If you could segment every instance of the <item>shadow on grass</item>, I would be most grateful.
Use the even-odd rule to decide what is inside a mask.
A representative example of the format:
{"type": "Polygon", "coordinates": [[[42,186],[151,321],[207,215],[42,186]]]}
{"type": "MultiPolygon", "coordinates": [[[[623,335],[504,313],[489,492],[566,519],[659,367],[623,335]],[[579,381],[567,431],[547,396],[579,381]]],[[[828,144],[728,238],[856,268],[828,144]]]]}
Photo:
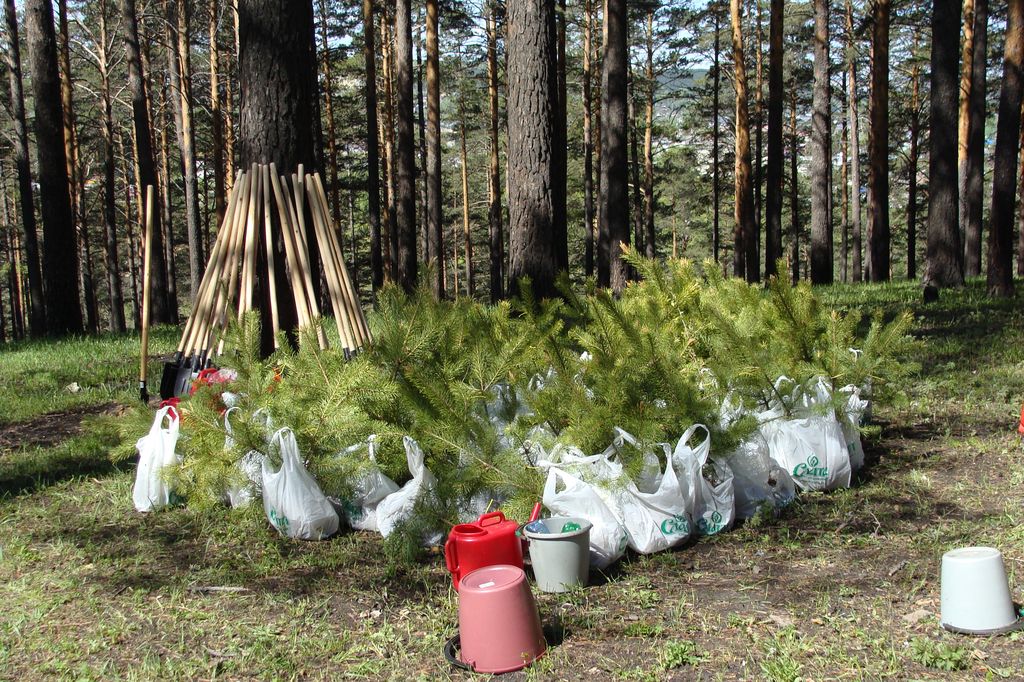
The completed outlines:
{"type": "Polygon", "coordinates": [[[67,480],[88,476],[97,477],[134,467],[130,464],[115,464],[109,457],[109,450],[120,442],[115,430],[108,424],[100,424],[95,429],[66,441],[54,448],[37,447],[14,451],[0,452],[0,500],[30,494],[67,480]]]}

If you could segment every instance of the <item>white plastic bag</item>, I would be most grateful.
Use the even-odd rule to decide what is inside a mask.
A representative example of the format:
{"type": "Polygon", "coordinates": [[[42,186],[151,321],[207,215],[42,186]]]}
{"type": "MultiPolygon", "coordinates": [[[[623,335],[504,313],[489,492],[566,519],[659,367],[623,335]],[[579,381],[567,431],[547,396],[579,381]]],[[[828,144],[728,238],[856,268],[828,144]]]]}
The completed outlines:
{"type": "MultiPolygon", "coordinates": [[[[671,447],[666,443],[655,444],[654,450],[645,450],[643,454],[644,464],[641,474],[635,482],[631,481],[615,495],[616,503],[613,509],[627,532],[629,546],[638,553],[649,554],[664,550],[683,543],[692,535],[691,517],[693,496],[688,482],[678,478],[673,464],[671,447]],[[663,468],[657,453],[658,448],[663,451],[665,463],[663,468]]],[[[640,448],[635,438],[630,434],[616,427],[616,439],[605,455],[612,456],[625,445],[640,448]]]]}
{"type": "Polygon", "coordinates": [[[732,525],[735,514],[735,504],[732,471],[724,461],[712,460],[712,466],[716,480],[714,484],[704,477],[703,470],[708,460],[711,446],[710,432],[703,424],[694,424],[684,433],[676,445],[672,455],[673,462],[693,492],[692,514],[697,532],[701,535],[712,535],[729,529],[732,525]],[[697,446],[690,446],[690,440],[698,429],[703,430],[707,437],[697,446]]]}
{"type": "Polygon", "coordinates": [[[276,472],[271,471],[271,465],[265,458],[262,464],[263,498],[264,509],[269,521],[281,534],[291,538],[307,540],[322,540],[337,532],[340,524],[339,517],[313,477],[306,469],[301,459],[294,434],[291,429],[285,427],[276,432],[271,439],[271,445],[278,442],[282,463],[281,468],[276,472]]]}
{"type": "Polygon", "coordinates": [[[364,450],[370,463],[365,469],[363,474],[354,481],[352,495],[342,503],[346,520],[350,527],[359,530],[378,531],[377,510],[380,502],[389,495],[399,490],[399,486],[378,468],[376,459],[377,439],[376,435],[371,435],[365,443],[359,443],[344,450],[339,457],[361,457],[364,450]]]}
{"type": "Polygon", "coordinates": [[[761,422],[759,429],[767,441],[772,458],[785,467],[801,490],[830,490],[849,487],[851,478],[851,465],[843,430],[832,408],[828,404],[827,387],[820,379],[808,391],[797,387],[793,393],[794,399],[793,417],[786,419],[780,406],[758,415],[761,422]]]}
{"type": "MultiPolygon", "coordinates": [[[[398,525],[412,513],[418,499],[424,494],[433,494],[436,480],[425,466],[423,453],[417,441],[406,435],[403,440],[408,465],[412,478],[399,489],[389,494],[378,503],[376,510],[377,528],[383,537],[388,537],[398,525]]],[[[432,545],[435,538],[431,538],[427,543],[432,545]]]]}
{"type": "Polygon", "coordinates": [[[857,471],[863,466],[865,457],[860,432],[860,428],[870,404],[868,400],[861,397],[861,391],[857,386],[850,384],[840,389],[839,394],[846,397],[846,401],[842,406],[839,417],[853,472],[857,471]]]}
{"type": "MultiPolygon", "coordinates": [[[[228,502],[232,508],[246,507],[255,499],[261,495],[262,477],[262,464],[265,458],[263,454],[251,449],[235,464],[243,477],[240,482],[229,485],[226,491],[228,502]]],[[[231,413],[239,408],[231,407],[224,414],[224,425],[226,433],[224,447],[226,451],[232,449],[235,444],[232,426],[230,420],[231,413]]]]}
{"type": "Polygon", "coordinates": [[[158,410],[149,433],[138,440],[136,446],[139,456],[139,460],[132,495],[135,509],[140,512],[149,512],[172,504],[174,495],[173,491],[164,478],[163,468],[181,463],[182,459],[175,451],[179,435],[180,420],[176,409],[169,406],[158,410]],[[165,419],[169,419],[168,427],[164,428],[163,423],[165,419]]]}
{"type": "Polygon", "coordinates": [[[766,505],[775,510],[781,509],[789,504],[795,497],[796,491],[794,481],[788,472],[777,462],[771,458],[768,443],[758,432],[754,432],[750,437],[742,442],[737,449],[724,458],[734,475],[734,486],[736,513],[737,519],[749,519],[756,515],[759,510],[766,505]]]}
{"type": "Polygon", "coordinates": [[[628,535],[624,527],[592,485],[556,466],[550,466],[542,500],[544,506],[554,515],[582,518],[592,523],[589,536],[590,544],[590,564],[597,569],[603,569],[615,562],[624,554],[628,543],[628,535]]]}

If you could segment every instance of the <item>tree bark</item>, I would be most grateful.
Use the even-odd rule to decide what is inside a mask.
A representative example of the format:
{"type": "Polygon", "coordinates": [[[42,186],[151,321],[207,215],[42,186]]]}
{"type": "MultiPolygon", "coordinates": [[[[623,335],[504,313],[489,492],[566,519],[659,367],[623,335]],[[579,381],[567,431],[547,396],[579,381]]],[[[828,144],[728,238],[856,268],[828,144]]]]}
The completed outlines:
{"type": "MultiPolygon", "coordinates": [[[[155,194],[159,199],[163,214],[160,223],[162,231],[162,240],[168,287],[167,296],[177,299],[176,260],[174,254],[173,203],[171,193],[170,162],[170,145],[168,131],[175,128],[168,106],[166,81],[161,78],[159,109],[154,108],[154,117],[159,112],[158,136],[159,140],[158,167],[158,185],[155,189],[155,194]]],[[[176,309],[172,316],[172,324],[178,324],[176,309]]],[[[144,60],[144,73],[151,73],[144,60]]],[[[144,224],[140,226],[140,234],[145,235],[144,224]]],[[[145,189],[140,189],[140,197],[145,197],[145,189]]],[[[153,80],[147,79],[151,85],[153,80]]]]}
{"type": "Polygon", "coordinates": [[[385,1],[381,18],[382,66],[384,82],[384,106],[381,137],[385,152],[384,171],[386,208],[384,213],[386,229],[386,238],[384,258],[386,275],[392,282],[396,280],[397,256],[397,233],[395,224],[396,198],[395,181],[395,123],[394,100],[394,45],[392,25],[394,6],[385,1]]]}
{"type": "Polygon", "coordinates": [[[889,44],[890,0],[875,0],[872,6],[872,51],[869,150],[869,199],[868,268],[871,282],[889,281],[890,275],[889,157],[888,143],[889,91],[889,44]]]}
{"type": "Polygon", "coordinates": [[[81,333],[83,329],[82,316],[79,300],[79,267],[67,163],[56,38],[53,21],[53,8],[50,0],[28,0],[25,4],[26,26],[35,105],[35,127],[37,144],[38,176],[44,242],[43,269],[46,273],[45,296],[48,334],[59,335],[81,333]]]}
{"type": "Polygon", "coordinates": [[[633,235],[633,243],[638,253],[644,254],[644,237],[645,233],[643,193],[640,175],[640,161],[638,147],[638,128],[636,116],[636,83],[631,63],[628,67],[627,104],[628,127],[629,133],[629,160],[630,182],[632,190],[632,202],[630,214],[632,219],[633,235]]]}
{"type": "Polygon", "coordinates": [[[961,251],[957,218],[958,206],[957,138],[958,92],[957,64],[960,17],[960,3],[956,0],[938,0],[934,5],[932,21],[931,81],[931,103],[930,108],[931,128],[929,162],[929,208],[925,284],[938,287],[955,287],[964,284],[960,261],[961,251]]]}
{"type": "MultiPolygon", "coordinates": [[[[487,31],[488,39],[488,90],[490,126],[489,199],[488,213],[490,256],[490,290],[491,302],[494,303],[504,297],[503,273],[504,267],[504,242],[502,221],[501,184],[499,156],[499,109],[498,92],[496,2],[492,0],[488,5],[487,31]]],[[[590,228],[588,223],[588,236],[590,228]]]]}
{"type": "Polygon", "coordinates": [[[813,42],[814,62],[813,107],[810,143],[811,147],[811,215],[810,274],[812,284],[830,284],[833,280],[833,260],[830,246],[831,242],[832,221],[829,209],[829,169],[831,162],[829,151],[829,141],[831,134],[831,115],[829,79],[829,15],[828,0],[814,0],[814,37],[813,42]]]}
{"type": "Polygon", "coordinates": [[[461,176],[462,188],[462,211],[465,267],[466,289],[467,295],[472,298],[475,294],[474,281],[473,252],[470,224],[468,166],[466,143],[466,116],[464,102],[460,96],[459,106],[460,112],[461,176]]]}
{"type": "Polygon", "coordinates": [[[800,280],[800,236],[798,182],[798,142],[796,109],[797,111],[797,97],[795,87],[792,91],[790,113],[791,142],[790,163],[790,197],[791,219],[791,279],[794,285],[800,280]]]}
{"type": "Polygon", "coordinates": [[[1011,296],[1014,289],[1012,266],[1013,251],[1012,247],[1017,166],[1019,153],[1024,59],[1024,0],[1009,0],[1007,7],[1007,22],[1002,85],[1000,95],[994,162],[992,202],[988,240],[988,263],[987,282],[990,295],[1001,297],[1011,296]]]}
{"type": "Polygon", "coordinates": [[[739,0],[730,0],[730,11],[732,30],[733,60],[735,79],[735,142],[734,235],[734,256],[733,261],[734,277],[746,277],[749,282],[757,281],[756,276],[757,268],[746,268],[746,259],[749,241],[754,233],[754,216],[750,140],[750,132],[747,97],[747,88],[742,29],[742,7],[739,0]]]}
{"type": "Polygon", "coordinates": [[[965,213],[966,221],[961,221],[964,231],[964,259],[962,265],[965,275],[973,277],[981,274],[984,186],[984,162],[985,130],[987,117],[986,104],[988,0],[975,0],[973,39],[973,53],[971,61],[971,81],[968,102],[969,109],[966,157],[962,166],[965,176],[965,196],[960,198],[960,204],[965,213]]]}
{"type": "Polygon", "coordinates": [[[600,210],[600,236],[598,268],[598,285],[611,287],[617,295],[624,290],[628,276],[626,263],[622,258],[620,244],[629,245],[630,211],[628,189],[628,149],[627,145],[628,123],[628,22],[626,0],[606,0],[604,23],[605,38],[602,77],[602,136],[600,210]]]}
{"type": "Polygon", "coordinates": [[[654,259],[656,255],[654,171],[653,166],[653,139],[654,105],[656,84],[653,63],[654,43],[653,39],[654,23],[654,9],[649,9],[647,14],[646,71],[647,88],[646,93],[644,147],[644,218],[645,236],[644,240],[645,256],[650,259],[654,259]]]}
{"type": "MultiPolygon", "coordinates": [[[[1019,228],[1017,244],[1017,275],[1024,278],[1024,155],[1022,155],[1020,177],[1021,193],[1021,197],[1018,203],[1018,220],[1019,228]]],[[[1021,137],[1021,144],[1024,148],[1024,124],[1022,124],[1021,137]]]]}
{"type": "Polygon", "coordinates": [[[105,263],[107,274],[108,297],[110,302],[110,332],[123,333],[126,329],[117,238],[116,207],[116,169],[114,127],[110,81],[106,18],[107,10],[107,0],[99,0],[99,40],[96,47],[97,63],[100,79],[100,94],[102,114],[102,130],[104,165],[104,192],[103,211],[105,242],[105,263]]]}
{"type": "Polygon", "coordinates": [[[753,201],[754,211],[753,230],[747,242],[746,266],[753,281],[760,281],[760,272],[762,217],[763,202],[762,197],[762,186],[764,177],[763,154],[764,105],[763,86],[763,40],[761,0],[753,0],[754,13],[751,19],[754,35],[755,77],[754,100],[754,113],[753,120],[755,133],[753,175],[753,201]]]}
{"type": "Polygon", "coordinates": [[[396,141],[394,173],[396,194],[395,201],[396,212],[395,221],[398,243],[396,276],[398,284],[409,293],[415,288],[417,281],[416,218],[415,201],[415,157],[412,61],[411,0],[396,0],[395,21],[394,77],[396,91],[396,141]]]}
{"type": "Polygon", "coordinates": [[[439,46],[438,41],[438,0],[426,0],[426,42],[427,62],[426,67],[427,89],[427,127],[426,132],[427,160],[426,164],[428,252],[431,264],[434,269],[432,282],[434,297],[440,299],[445,296],[444,263],[443,207],[441,157],[439,46]]]}
{"type": "Polygon", "coordinates": [[[970,97],[973,75],[974,36],[975,16],[975,0],[963,0],[963,35],[959,95],[958,140],[959,223],[959,229],[964,232],[969,221],[967,201],[967,164],[970,109],[970,97]]]}
{"type": "Polygon", "coordinates": [[[208,29],[210,76],[210,102],[212,145],[214,185],[214,198],[216,225],[221,226],[226,208],[225,197],[226,199],[224,176],[224,125],[219,82],[220,77],[219,27],[220,0],[210,0],[208,29]]]}
{"type": "Polygon", "coordinates": [[[170,95],[180,156],[180,171],[183,181],[185,197],[186,229],[189,253],[190,290],[193,298],[198,291],[204,266],[200,228],[199,192],[196,168],[195,137],[192,119],[191,64],[189,41],[190,28],[189,4],[184,0],[165,0],[167,66],[171,91],[170,95]]]}
{"type": "Polygon", "coordinates": [[[863,280],[862,241],[861,178],[860,153],[859,116],[857,94],[857,77],[852,0],[846,0],[847,57],[848,105],[850,148],[851,204],[852,282],[859,282],[863,280]]]}
{"type": "Polygon", "coordinates": [[[567,106],[566,83],[566,0],[557,0],[555,17],[557,49],[556,78],[557,88],[557,108],[555,120],[556,143],[553,148],[555,167],[555,195],[553,225],[555,231],[554,238],[556,254],[559,270],[569,271],[567,213],[567,106]]]}
{"type": "Polygon", "coordinates": [[[14,132],[14,160],[17,171],[20,202],[29,294],[29,330],[31,335],[37,337],[46,334],[46,317],[42,275],[40,262],[29,153],[17,20],[14,0],[5,0],[6,33],[8,40],[7,61],[14,132]]]}
{"type": "MultiPolygon", "coordinates": [[[[907,276],[910,281],[916,279],[917,273],[917,190],[917,181],[919,157],[920,110],[920,67],[916,59],[911,66],[910,135],[910,143],[908,155],[908,192],[907,215],[907,276]]],[[[912,52],[916,52],[919,41],[918,30],[914,31],[912,52]]]]}
{"type": "MultiPolygon", "coordinates": [[[[142,60],[135,0],[121,0],[121,9],[125,24],[129,89],[131,93],[138,179],[142,188],[152,185],[158,192],[158,183],[155,158],[153,152],[148,93],[142,67],[142,60]]],[[[173,322],[177,303],[170,299],[163,239],[160,216],[158,211],[154,216],[152,259],[151,269],[153,277],[151,284],[154,294],[151,301],[152,308],[150,320],[154,324],[168,324],[173,322]]]]}
{"type": "Polygon", "coordinates": [[[380,163],[376,74],[374,7],[373,0],[362,0],[362,15],[364,46],[363,51],[365,74],[366,128],[367,170],[367,216],[370,232],[370,256],[372,289],[375,294],[383,285],[384,278],[381,238],[380,184],[380,163]]]}
{"type": "Polygon", "coordinates": [[[840,281],[845,283],[849,281],[848,253],[849,219],[849,187],[848,166],[849,144],[848,115],[844,113],[842,121],[841,140],[841,239],[840,266],[840,281]]]}
{"type": "Polygon", "coordinates": [[[530,277],[533,295],[539,298],[554,296],[558,264],[554,232],[556,164],[552,147],[556,139],[555,120],[558,109],[557,95],[555,9],[553,0],[524,0],[507,4],[508,106],[508,178],[510,239],[509,290],[513,296],[521,292],[522,278],[530,277]]]}
{"type": "Polygon", "coordinates": [[[720,125],[720,102],[721,80],[720,62],[721,40],[720,12],[717,0],[712,7],[714,31],[713,77],[712,136],[712,199],[713,207],[712,244],[713,258],[716,264],[720,261],[720,141],[721,136],[720,125]]]}
{"type": "Polygon", "coordinates": [[[783,142],[783,42],[784,0],[771,0],[769,35],[769,78],[767,152],[765,263],[765,277],[777,275],[777,262],[782,256],[783,166],[784,161],[783,142]]]}

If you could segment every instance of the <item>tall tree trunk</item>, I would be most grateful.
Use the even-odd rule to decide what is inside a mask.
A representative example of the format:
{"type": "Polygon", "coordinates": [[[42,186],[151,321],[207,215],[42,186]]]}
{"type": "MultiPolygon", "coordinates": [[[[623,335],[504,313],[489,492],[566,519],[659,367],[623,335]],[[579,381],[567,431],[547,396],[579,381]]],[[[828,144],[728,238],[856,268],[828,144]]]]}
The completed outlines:
{"type": "Polygon", "coordinates": [[[79,268],[67,164],[56,38],[53,21],[53,8],[50,0],[28,0],[25,4],[26,26],[35,105],[35,127],[37,144],[38,174],[44,243],[43,268],[46,273],[46,303],[47,329],[50,334],[63,335],[83,332],[79,293],[79,268]]]}
{"type": "MultiPolygon", "coordinates": [[[[312,2],[292,2],[288,0],[238,0],[238,22],[239,44],[238,58],[240,109],[239,139],[241,165],[246,168],[255,163],[273,163],[281,174],[293,174],[301,163],[306,169],[317,169],[318,154],[316,144],[320,122],[317,106],[318,96],[314,22],[312,2]]],[[[285,271],[284,242],[279,232],[272,247],[275,272],[279,325],[282,330],[294,330],[298,325],[298,316],[285,271]]],[[[264,245],[258,247],[257,291],[262,328],[261,351],[266,354],[273,350],[272,322],[270,318],[269,287],[262,286],[269,274],[264,245]]],[[[319,282],[320,263],[316,240],[307,241],[310,272],[314,282],[319,282]]],[[[320,299],[318,285],[314,291],[320,299]]]]}
{"type": "Polygon", "coordinates": [[[58,62],[63,116],[65,152],[67,163],[67,173],[80,265],[80,284],[85,306],[85,330],[92,335],[98,332],[98,308],[92,272],[91,255],[84,206],[84,195],[73,92],[73,76],[71,72],[67,4],[66,0],[57,0],[58,28],[58,62]]]}
{"type": "Polygon", "coordinates": [[[592,276],[594,271],[594,211],[593,156],[594,155],[592,113],[592,86],[591,82],[592,68],[591,59],[593,24],[592,0],[584,0],[583,15],[583,63],[582,86],[584,168],[583,186],[584,200],[584,272],[587,277],[592,276]]]}
{"type": "Polygon", "coordinates": [[[957,142],[958,86],[957,69],[960,16],[960,3],[956,0],[938,0],[934,5],[932,21],[931,82],[929,176],[929,214],[928,218],[925,284],[940,287],[955,287],[963,284],[963,274],[960,263],[960,248],[957,218],[958,204],[957,142]]]}
{"type": "Polygon", "coordinates": [[[426,67],[427,87],[427,163],[426,167],[428,251],[434,271],[432,275],[433,292],[436,298],[443,298],[445,294],[444,267],[443,205],[441,159],[440,98],[439,50],[438,39],[438,0],[426,0],[426,41],[427,63],[426,67]]]}
{"type": "Polygon", "coordinates": [[[800,236],[798,178],[798,141],[796,112],[797,108],[797,99],[795,87],[791,89],[790,112],[791,144],[790,159],[790,197],[791,219],[791,259],[792,281],[795,285],[800,279],[800,236]]]}
{"type": "Polygon", "coordinates": [[[461,162],[462,200],[463,231],[466,285],[467,296],[473,297],[475,293],[474,282],[473,251],[470,224],[468,166],[466,143],[466,116],[464,103],[460,93],[460,128],[461,162]]]}
{"type": "Polygon", "coordinates": [[[755,282],[757,268],[748,269],[746,265],[747,245],[754,232],[754,216],[750,140],[750,132],[747,97],[747,88],[742,29],[742,8],[740,0],[730,0],[735,90],[735,177],[734,200],[734,257],[733,261],[734,277],[746,277],[748,281],[755,282]]]}
{"type": "MultiPolygon", "coordinates": [[[[167,82],[161,79],[159,106],[159,157],[158,180],[159,184],[155,194],[162,199],[163,216],[161,223],[163,232],[162,239],[164,250],[164,261],[167,267],[168,295],[177,300],[176,260],[174,256],[173,202],[171,194],[170,161],[170,145],[168,131],[175,127],[169,113],[167,97],[167,82]]],[[[176,310],[172,317],[172,323],[177,324],[177,315],[176,310]]],[[[140,188],[140,197],[145,196],[145,190],[140,188]]]]}
{"type": "Polygon", "coordinates": [[[110,302],[110,332],[121,333],[126,331],[120,269],[118,254],[116,214],[116,170],[114,128],[110,82],[106,18],[107,12],[107,0],[99,0],[99,41],[96,47],[97,60],[99,73],[102,116],[102,130],[104,165],[104,192],[103,211],[105,242],[105,263],[107,274],[108,297],[110,302]]]}
{"type": "Polygon", "coordinates": [[[332,216],[335,226],[340,225],[340,209],[338,163],[334,112],[333,91],[333,77],[330,50],[328,40],[329,36],[327,28],[329,17],[326,0],[319,0],[320,20],[319,24],[322,46],[322,61],[324,85],[325,112],[327,123],[328,169],[332,206],[332,216]]]}
{"type": "Polygon", "coordinates": [[[1008,0],[1006,36],[1002,85],[1000,95],[994,162],[992,202],[988,240],[988,264],[987,281],[989,293],[994,296],[1005,297],[1012,295],[1014,287],[1012,268],[1013,251],[1012,247],[1017,166],[1019,153],[1024,59],[1024,0],[1008,0]]]}
{"type": "Polygon", "coordinates": [[[966,212],[966,222],[962,221],[964,232],[964,256],[962,267],[966,276],[977,276],[981,274],[984,186],[984,167],[985,130],[987,117],[986,102],[988,0],[975,0],[973,39],[973,53],[971,61],[971,81],[968,102],[969,109],[966,158],[962,165],[965,175],[965,196],[960,198],[960,204],[966,212]]]}
{"type": "Polygon", "coordinates": [[[712,116],[713,120],[712,143],[712,191],[713,213],[712,242],[713,258],[716,264],[720,261],[720,141],[721,136],[720,127],[720,97],[721,83],[720,60],[720,38],[721,34],[720,19],[720,5],[716,2],[712,8],[714,23],[713,87],[713,99],[712,116]]]}
{"type": "Polygon", "coordinates": [[[845,283],[849,281],[848,253],[849,219],[849,187],[848,166],[849,144],[848,115],[844,112],[842,120],[841,143],[841,241],[840,266],[840,281],[845,283]]]}
{"type": "Polygon", "coordinates": [[[606,0],[604,22],[605,39],[602,74],[602,136],[600,210],[600,237],[598,267],[598,285],[609,286],[618,294],[624,290],[628,274],[626,264],[622,257],[620,244],[629,244],[630,211],[628,189],[628,35],[627,0],[606,0]]]}
{"type": "Polygon", "coordinates": [[[6,182],[0,188],[2,199],[3,222],[7,238],[8,276],[8,288],[11,305],[12,335],[15,340],[24,339],[25,331],[24,327],[25,323],[23,305],[22,292],[20,246],[18,242],[18,231],[14,224],[14,218],[13,211],[9,208],[6,182]]]}
{"type": "Polygon", "coordinates": [[[769,81],[768,110],[766,207],[767,211],[765,245],[765,276],[778,275],[776,263],[782,256],[783,166],[784,162],[783,141],[783,46],[784,0],[771,0],[769,36],[769,81]]]}
{"type": "Polygon", "coordinates": [[[628,67],[627,102],[627,108],[629,139],[629,160],[630,182],[632,189],[632,203],[630,213],[633,225],[633,242],[637,251],[644,254],[644,215],[643,196],[640,175],[640,163],[638,147],[638,128],[636,116],[636,84],[631,63],[628,67]]]}
{"type": "Polygon", "coordinates": [[[224,143],[224,125],[219,82],[220,77],[219,25],[220,0],[210,0],[208,29],[210,76],[210,103],[212,143],[214,187],[214,198],[216,225],[221,226],[225,209],[224,157],[223,149],[224,143]]]}
{"type": "Polygon", "coordinates": [[[831,134],[831,109],[829,79],[829,13],[828,0],[814,0],[814,38],[813,42],[814,60],[813,110],[811,132],[811,215],[810,274],[812,284],[829,284],[833,282],[832,225],[829,202],[830,193],[829,174],[831,159],[829,152],[829,142],[831,134]]]}
{"type": "Polygon", "coordinates": [[[397,112],[395,163],[394,170],[396,195],[395,202],[396,209],[395,222],[398,241],[396,282],[410,293],[415,288],[417,281],[417,263],[415,195],[415,157],[412,58],[411,9],[410,0],[396,0],[394,72],[397,112]]]}
{"type": "MultiPolygon", "coordinates": [[[[907,216],[907,276],[909,280],[914,280],[917,275],[916,253],[917,249],[917,182],[919,155],[920,110],[920,96],[919,92],[920,70],[919,64],[915,59],[911,68],[910,134],[910,145],[908,155],[908,193],[907,216]]],[[[919,40],[918,32],[915,28],[912,52],[916,52],[919,40]]]]}
{"type": "Polygon", "coordinates": [[[382,66],[384,73],[384,87],[385,95],[382,139],[385,149],[385,169],[386,205],[385,218],[386,226],[385,269],[390,280],[395,282],[397,274],[397,233],[395,221],[396,205],[395,166],[395,123],[394,100],[394,45],[392,25],[394,6],[385,1],[381,18],[382,66]]]}
{"type": "Polygon", "coordinates": [[[416,66],[418,145],[418,161],[417,174],[420,180],[418,187],[419,208],[417,214],[417,218],[420,231],[420,240],[422,244],[422,259],[425,264],[430,262],[428,226],[427,220],[428,202],[426,180],[427,157],[426,152],[426,105],[424,95],[425,70],[423,59],[423,47],[425,42],[424,31],[418,29],[416,44],[416,66]]]}
{"type": "MultiPolygon", "coordinates": [[[[225,78],[225,103],[226,109],[224,117],[225,126],[224,130],[225,150],[225,192],[231,192],[235,178],[236,160],[235,91],[233,78],[225,78]]],[[[228,73],[237,73],[239,49],[239,23],[238,0],[227,0],[231,11],[234,39],[233,43],[234,51],[227,55],[228,73]]]]}
{"type": "Polygon", "coordinates": [[[539,298],[554,296],[558,261],[554,235],[556,164],[552,147],[556,139],[557,93],[555,11],[554,0],[523,0],[507,4],[508,106],[508,173],[510,241],[509,290],[512,295],[518,295],[523,277],[531,278],[533,294],[539,298]]]}
{"type": "Polygon", "coordinates": [[[763,40],[761,0],[753,0],[754,15],[751,17],[754,31],[755,76],[754,109],[755,146],[753,176],[753,198],[754,212],[753,231],[747,242],[746,266],[752,281],[760,281],[760,270],[762,218],[762,187],[764,176],[763,153],[764,103],[763,89],[763,40]]]}
{"type": "MultiPolygon", "coordinates": [[[[1018,204],[1018,220],[1019,228],[1017,244],[1017,275],[1024,278],[1024,155],[1022,155],[1020,177],[1021,193],[1021,197],[1018,204]]],[[[1024,148],[1024,125],[1022,125],[1021,136],[1021,144],[1024,148]]]]}
{"type": "Polygon", "coordinates": [[[189,41],[190,20],[188,3],[184,0],[165,0],[166,28],[168,71],[171,91],[170,95],[178,144],[180,152],[180,171],[185,189],[186,229],[189,251],[190,292],[193,297],[197,295],[204,265],[200,232],[199,195],[195,151],[195,138],[192,120],[191,65],[189,41]]]}
{"type": "Polygon", "coordinates": [[[857,100],[857,75],[852,0],[846,0],[847,58],[847,101],[849,121],[850,152],[851,200],[852,275],[851,280],[858,283],[863,280],[862,243],[861,178],[860,155],[859,115],[857,100]]]}
{"type": "Polygon", "coordinates": [[[17,170],[24,245],[27,268],[29,296],[29,330],[34,337],[46,334],[46,317],[42,275],[40,262],[28,144],[28,136],[25,112],[17,18],[14,0],[5,0],[6,33],[8,40],[7,61],[14,132],[14,162],[17,170]]]}
{"type": "MultiPolygon", "coordinates": [[[[136,153],[136,167],[141,187],[153,186],[156,190],[158,186],[156,166],[152,145],[151,121],[146,83],[142,68],[142,57],[135,0],[121,0],[121,8],[125,24],[129,88],[131,92],[136,153]]],[[[152,307],[150,320],[154,324],[167,324],[174,321],[176,304],[168,294],[169,289],[160,216],[157,212],[154,217],[152,256],[152,289],[155,293],[151,301],[152,307]]]]}
{"type": "Polygon", "coordinates": [[[566,0],[557,0],[555,17],[556,25],[557,57],[556,68],[557,98],[557,107],[555,119],[556,142],[553,148],[555,167],[555,195],[553,225],[555,231],[554,240],[559,270],[569,271],[567,213],[567,106],[566,83],[566,0]]]}
{"type": "Polygon", "coordinates": [[[494,303],[503,298],[504,292],[503,280],[504,242],[502,222],[501,185],[499,155],[499,110],[498,93],[496,3],[492,0],[488,5],[487,29],[488,43],[488,90],[490,126],[489,201],[488,212],[490,256],[490,288],[491,302],[494,303]]]}
{"type": "Polygon", "coordinates": [[[362,12],[364,47],[363,52],[365,73],[366,127],[367,173],[367,216],[370,232],[370,258],[372,287],[375,294],[383,285],[384,277],[381,236],[380,179],[380,162],[376,73],[374,7],[373,0],[362,0],[362,12]]]}
{"type": "Polygon", "coordinates": [[[649,9],[647,14],[646,71],[647,88],[646,93],[644,148],[644,167],[645,171],[644,186],[644,216],[645,236],[644,241],[646,257],[652,259],[656,257],[654,172],[653,165],[653,132],[654,104],[656,84],[653,63],[654,44],[653,40],[654,22],[654,9],[649,9]]]}
{"type": "Polygon", "coordinates": [[[967,164],[970,109],[970,97],[972,82],[974,46],[975,0],[963,0],[963,34],[959,96],[958,139],[959,223],[959,229],[964,232],[969,221],[967,201],[967,164]]]}
{"type": "Polygon", "coordinates": [[[889,165],[888,135],[889,99],[889,42],[890,0],[875,0],[872,6],[872,53],[869,144],[869,199],[868,268],[871,281],[877,282],[890,280],[889,165]]]}

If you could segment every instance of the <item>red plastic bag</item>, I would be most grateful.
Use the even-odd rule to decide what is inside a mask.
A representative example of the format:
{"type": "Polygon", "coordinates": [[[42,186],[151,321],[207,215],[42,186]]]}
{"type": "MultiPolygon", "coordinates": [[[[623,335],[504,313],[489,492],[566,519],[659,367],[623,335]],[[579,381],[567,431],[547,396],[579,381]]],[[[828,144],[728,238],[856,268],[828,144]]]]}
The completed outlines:
{"type": "Polygon", "coordinates": [[[1018,428],[1018,433],[1024,436],[1024,406],[1022,406],[1021,416],[1020,421],[1018,428]]]}

